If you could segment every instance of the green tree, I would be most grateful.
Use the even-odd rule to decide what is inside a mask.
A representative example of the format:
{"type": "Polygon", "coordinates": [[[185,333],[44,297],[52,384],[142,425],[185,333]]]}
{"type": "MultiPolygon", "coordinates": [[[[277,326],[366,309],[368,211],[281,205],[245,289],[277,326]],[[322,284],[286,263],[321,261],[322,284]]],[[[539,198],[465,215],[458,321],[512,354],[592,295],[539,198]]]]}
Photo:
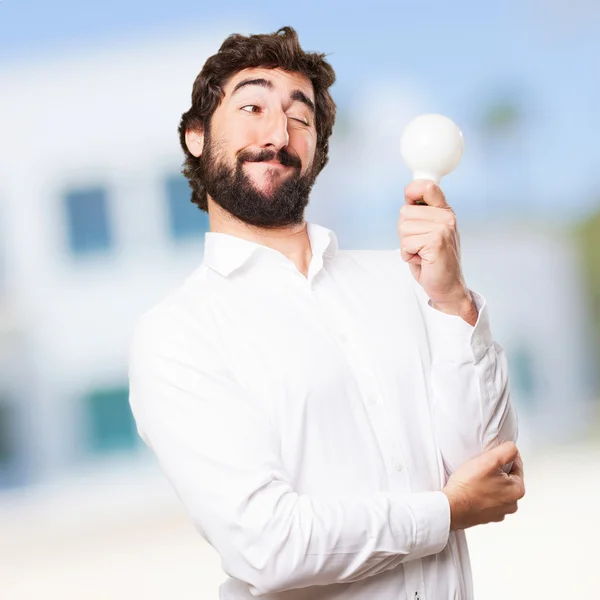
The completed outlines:
{"type": "Polygon", "coordinates": [[[598,210],[578,225],[576,232],[582,264],[582,269],[590,303],[593,332],[598,367],[600,368],[600,326],[600,208],[598,210]]]}

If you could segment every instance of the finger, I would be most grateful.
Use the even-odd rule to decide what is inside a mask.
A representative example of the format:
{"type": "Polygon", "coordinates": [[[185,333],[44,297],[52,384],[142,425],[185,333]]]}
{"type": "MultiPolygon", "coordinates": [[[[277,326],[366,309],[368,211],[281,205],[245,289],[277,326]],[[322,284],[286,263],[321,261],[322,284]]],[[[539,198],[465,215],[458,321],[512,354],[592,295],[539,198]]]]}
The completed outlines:
{"type": "Polygon", "coordinates": [[[404,261],[410,264],[419,265],[421,265],[422,260],[418,253],[411,253],[401,249],[401,256],[404,261]]]}
{"type": "Polygon", "coordinates": [[[515,514],[518,510],[518,504],[517,502],[513,502],[508,505],[505,509],[505,513],[508,514],[515,514]]]}
{"type": "Polygon", "coordinates": [[[506,511],[504,506],[495,506],[490,508],[482,510],[481,513],[481,519],[483,523],[498,522],[503,521],[505,517],[506,511]]]}
{"type": "Polygon", "coordinates": [[[506,441],[489,452],[495,453],[496,463],[498,467],[500,467],[511,462],[515,463],[514,462],[519,455],[518,450],[514,442],[510,441],[506,441]]]}
{"type": "Polygon", "coordinates": [[[405,199],[406,203],[413,206],[416,202],[424,199],[425,191],[427,187],[434,183],[429,180],[419,179],[415,179],[410,182],[405,188],[404,192],[405,194],[405,199]]]}
{"type": "Polygon", "coordinates": [[[440,224],[426,220],[404,220],[404,219],[399,222],[398,227],[399,234],[402,236],[421,235],[432,233],[436,231],[440,228],[440,224]]]}
{"type": "Polygon", "coordinates": [[[441,208],[447,208],[448,204],[440,187],[432,181],[428,180],[416,179],[407,185],[405,189],[405,199],[407,204],[414,205],[417,201],[422,200],[429,206],[441,208]]]}
{"type": "Polygon", "coordinates": [[[518,455],[513,462],[513,466],[508,476],[513,484],[513,489],[515,497],[518,500],[522,499],[525,495],[525,486],[523,474],[523,464],[520,455],[518,455]]]}
{"type": "Polygon", "coordinates": [[[518,477],[523,479],[523,463],[521,457],[518,452],[514,460],[512,466],[511,470],[509,473],[509,475],[518,477]]]}
{"type": "Polygon", "coordinates": [[[404,220],[428,220],[446,223],[454,214],[450,207],[440,208],[429,206],[422,206],[410,204],[401,205],[400,212],[400,218],[404,220]]]}
{"type": "Polygon", "coordinates": [[[413,235],[402,237],[400,247],[402,259],[413,264],[420,264],[421,257],[419,256],[419,252],[424,249],[431,240],[431,234],[423,234],[421,235],[413,235]]]}
{"type": "Polygon", "coordinates": [[[523,479],[519,477],[511,475],[512,491],[512,495],[515,501],[521,500],[525,495],[526,491],[523,479]]]}
{"type": "Polygon", "coordinates": [[[512,441],[507,441],[492,449],[485,452],[482,456],[490,471],[497,470],[501,470],[502,466],[512,462],[518,454],[517,446],[512,441]]]}
{"type": "Polygon", "coordinates": [[[412,265],[421,265],[422,261],[421,257],[417,254],[412,254],[402,251],[401,252],[401,256],[404,261],[412,265]]]}

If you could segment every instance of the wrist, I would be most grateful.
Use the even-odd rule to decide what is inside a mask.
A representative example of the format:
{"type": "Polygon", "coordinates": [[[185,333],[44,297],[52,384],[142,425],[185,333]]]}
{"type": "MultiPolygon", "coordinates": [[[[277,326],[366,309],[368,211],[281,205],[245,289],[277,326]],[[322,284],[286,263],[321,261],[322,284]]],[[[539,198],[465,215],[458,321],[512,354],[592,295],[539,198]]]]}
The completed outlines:
{"type": "Polygon", "coordinates": [[[450,508],[450,530],[453,531],[459,529],[465,529],[462,516],[464,515],[465,511],[468,507],[466,501],[461,495],[456,493],[456,490],[452,491],[446,487],[440,491],[444,493],[448,500],[450,508]]]}
{"type": "Polygon", "coordinates": [[[477,308],[470,292],[466,289],[453,298],[443,301],[432,301],[432,304],[435,309],[443,313],[460,317],[472,326],[477,322],[478,314],[477,308]]]}

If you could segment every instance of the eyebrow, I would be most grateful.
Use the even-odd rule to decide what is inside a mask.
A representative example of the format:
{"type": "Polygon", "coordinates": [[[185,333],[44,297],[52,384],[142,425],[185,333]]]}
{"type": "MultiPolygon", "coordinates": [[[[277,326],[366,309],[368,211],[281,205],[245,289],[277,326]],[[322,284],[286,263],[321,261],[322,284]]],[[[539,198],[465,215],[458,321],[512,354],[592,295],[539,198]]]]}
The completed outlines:
{"type": "MultiPolygon", "coordinates": [[[[231,95],[232,96],[243,87],[250,85],[254,85],[263,87],[271,91],[274,87],[271,81],[263,78],[248,78],[237,83],[232,92],[231,95]]],[[[289,97],[293,101],[300,101],[309,107],[313,114],[315,113],[315,106],[311,99],[307,97],[305,93],[298,89],[294,89],[289,97]]]]}

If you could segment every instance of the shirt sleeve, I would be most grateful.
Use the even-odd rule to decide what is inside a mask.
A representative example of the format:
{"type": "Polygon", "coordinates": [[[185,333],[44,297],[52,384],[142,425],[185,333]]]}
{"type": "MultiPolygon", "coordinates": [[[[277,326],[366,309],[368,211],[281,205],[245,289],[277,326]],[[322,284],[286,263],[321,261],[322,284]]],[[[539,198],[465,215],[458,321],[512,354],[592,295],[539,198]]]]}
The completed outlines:
{"type": "Polygon", "coordinates": [[[431,396],[436,440],[448,475],[469,459],[508,440],[516,442],[518,431],[517,415],[511,402],[507,361],[505,352],[501,345],[493,340],[485,298],[470,290],[478,312],[478,319],[473,327],[460,317],[446,314],[434,308],[423,288],[415,281],[421,311],[426,328],[431,360],[431,396]]]}
{"type": "Polygon", "coordinates": [[[450,509],[446,496],[439,491],[400,495],[381,493],[365,496],[313,496],[296,493],[290,483],[290,477],[281,461],[277,433],[250,394],[236,382],[219,353],[217,345],[201,332],[187,330],[175,319],[144,315],[137,326],[131,343],[129,364],[130,402],[139,434],[156,456],[163,470],[198,530],[220,555],[223,569],[228,575],[247,583],[252,594],[259,595],[297,588],[357,581],[395,567],[402,562],[441,552],[447,543],[450,523],[450,509]]]}

